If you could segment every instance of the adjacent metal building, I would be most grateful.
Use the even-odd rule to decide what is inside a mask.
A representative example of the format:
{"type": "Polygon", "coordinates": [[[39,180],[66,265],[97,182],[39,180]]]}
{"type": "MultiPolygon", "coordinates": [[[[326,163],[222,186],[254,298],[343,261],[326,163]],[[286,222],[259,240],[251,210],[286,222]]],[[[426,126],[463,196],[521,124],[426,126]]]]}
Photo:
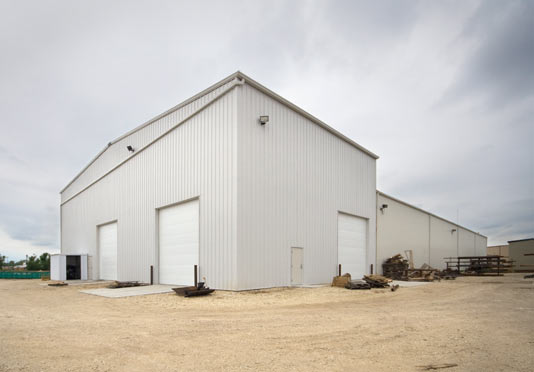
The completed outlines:
{"type": "Polygon", "coordinates": [[[61,254],[66,255],[88,255],[87,270],[89,279],[105,279],[150,281],[150,266],[154,266],[154,283],[189,285],[193,280],[193,265],[199,265],[199,276],[214,288],[236,290],[329,282],[340,264],[356,278],[369,272],[371,264],[376,264],[376,162],[377,156],[245,75],[238,72],[108,144],[61,192],[61,254]]]}
{"type": "Polygon", "coordinates": [[[377,255],[378,271],[382,272],[382,263],[388,258],[399,253],[403,254],[407,250],[412,250],[415,268],[426,263],[435,268],[444,269],[446,266],[444,258],[462,256],[486,256],[487,237],[426,211],[378,191],[377,192],[377,255]]]}
{"type": "Polygon", "coordinates": [[[505,257],[509,257],[509,245],[498,245],[494,246],[488,246],[486,251],[488,256],[489,255],[496,255],[505,257]]]}
{"type": "Polygon", "coordinates": [[[514,271],[521,271],[530,272],[534,271],[534,238],[530,238],[518,240],[508,241],[509,245],[509,258],[514,262],[514,271]]]}

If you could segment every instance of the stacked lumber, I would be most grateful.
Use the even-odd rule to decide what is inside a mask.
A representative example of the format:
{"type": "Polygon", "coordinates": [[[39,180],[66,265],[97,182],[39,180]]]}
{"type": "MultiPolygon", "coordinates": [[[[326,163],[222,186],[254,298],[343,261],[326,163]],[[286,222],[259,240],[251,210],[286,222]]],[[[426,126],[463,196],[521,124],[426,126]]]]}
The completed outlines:
{"type": "Polygon", "coordinates": [[[398,255],[393,256],[385,261],[382,266],[384,275],[386,277],[397,280],[407,280],[408,274],[409,262],[400,254],[396,254],[398,255]]]}
{"type": "Polygon", "coordinates": [[[391,279],[381,275],[364,275],[363,280],[368,283],[371,287],[372,288],[382,288],[389,287],[389,283],[393,281],[391,279]]]}
{"type": "Polygon", "coordinates": [[[351,275],[348,273],[345,274],[340,276],[336,276],[333,278],[332,285],[333,286],[345,288],[346,284],[351,281],[351,275]]]}
{"type": "Polygon", "coordinates": [[[345,286],[345,288],[350,289],[371,289],[371,285],[365,281],[363,280],[350,280],[345,286]]]}

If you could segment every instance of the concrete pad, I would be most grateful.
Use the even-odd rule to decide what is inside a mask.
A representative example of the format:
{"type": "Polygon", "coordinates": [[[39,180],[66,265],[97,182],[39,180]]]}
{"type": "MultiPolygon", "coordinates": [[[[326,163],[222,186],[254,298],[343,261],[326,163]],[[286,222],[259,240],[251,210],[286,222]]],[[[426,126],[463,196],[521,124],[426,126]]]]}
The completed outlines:
{"type": "Polygon", "coordinates": [[[101,288],[84,290],[80,290],[81,293],[83,293],[105,297],[112,298],[120,298],[125,297],[146,295],[168,293],[173,292],[172,289],[178,286],[164,285],[149,285],[147,286],[143,286],[120,288],[113,289],[109,288],[101,288]]]}
{"type": "Polygon", "coordinates": [[[399,285],[399,287],[413,287],[430,284],[432,282],[426,282],[408,281],[403,281],[393,280],[392,283],[389,284],[394,285],[399,285]]]}

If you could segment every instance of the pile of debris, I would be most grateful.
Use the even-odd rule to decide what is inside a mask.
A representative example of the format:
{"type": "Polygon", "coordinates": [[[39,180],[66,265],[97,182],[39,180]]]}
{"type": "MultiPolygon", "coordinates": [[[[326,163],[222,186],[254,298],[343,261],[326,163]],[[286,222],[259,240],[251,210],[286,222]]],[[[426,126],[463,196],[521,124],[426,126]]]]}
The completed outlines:
{"type": "Polygon", "coordinates": [[[363,280],[350,280],[345,286],[345,288],[350,289],[364,289],[379,288],[383,288],[390,287],[392,291],[396,291],[399,287],[399,285],[389,285],[393,281],[385,276],[377,275],[364,275],[363,280]]]}
{"type": "Polygon", "coordinates": [[[408,277],[409,261],[400,254],[398,254],[386,260],[382,265],[383,269],[384,276],[396,280],[407,280],[408,277]]]}
{"type": "Polygon", "coordinates": [[[345,288],[350,289],[371,289],[371,285],[367,282],[363,280],[350,280],[345,286],[345,288]]]}
{"type": "Polygon", "coordinates": [[[195,285],[197,286],[182,287],[172,288],[173,291],[178,295],[186,297],[191,297],[202,296],[210,294],[214,292],[215,290],[205,286],[205,282],[199,282],[195,285]]]}
{"type": "MultiPolygon", "coordinates": [[[[385,261],[382,266],[384,275],[385,277],[396,280],[409,281],[429,281],[440,280],[441,275],[440,270],[434,268],[427,264],[423,264],[420,268],[414,268],[413,261],[413,252],[409,250],[404,252],[406,252],[409,258],[408,260],[400,254],[395,255],[385,261]]],[[[446,279],[452,278],[449,274],[446,279]]]]}
{"type": "MultiPolygon", "coordinates": [[[[348,289],[362,289],[381,288],[385,288],[389,287],[392,280],[384,276],[378,275],[366,275],[360,280],[352,280],[350,274],[346,272],[346,274],[333,277],[332,286],[342,287],[348,289]]],[[[393,292],[400,286],[395,285],[391,287],[393,292]]]]}
{"type": "Polygon", "coordinates": [[[391,279],[384,276],[378,275],[364,275],[363,280],[369,284],[372,288],[382,288],[389,287],[389,283],[393,282],[392,281],[391,279]]]}
{"type": "Polygon", "coordinates": [[[436,279],[440,280],[440,270],[436,269],[425,263],[420,268],[414,269],[408,269],[408,280],[415,281],[433,281],[436,279]]]}

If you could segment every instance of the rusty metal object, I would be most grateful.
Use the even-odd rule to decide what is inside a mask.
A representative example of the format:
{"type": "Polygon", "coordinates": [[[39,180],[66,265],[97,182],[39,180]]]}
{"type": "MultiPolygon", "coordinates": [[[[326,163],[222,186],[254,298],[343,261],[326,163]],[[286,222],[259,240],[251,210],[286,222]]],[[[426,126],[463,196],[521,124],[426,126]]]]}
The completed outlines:
{"type": "Polygon", "coordinates": [[[188,297],[201,296],[209,294],[214,292],[216,290],[204,286],[204,282],[197,282],[199,283],[195,286],[184,287],[172,288],[172,289],[176,294],[181,296],[188,297]]]}

